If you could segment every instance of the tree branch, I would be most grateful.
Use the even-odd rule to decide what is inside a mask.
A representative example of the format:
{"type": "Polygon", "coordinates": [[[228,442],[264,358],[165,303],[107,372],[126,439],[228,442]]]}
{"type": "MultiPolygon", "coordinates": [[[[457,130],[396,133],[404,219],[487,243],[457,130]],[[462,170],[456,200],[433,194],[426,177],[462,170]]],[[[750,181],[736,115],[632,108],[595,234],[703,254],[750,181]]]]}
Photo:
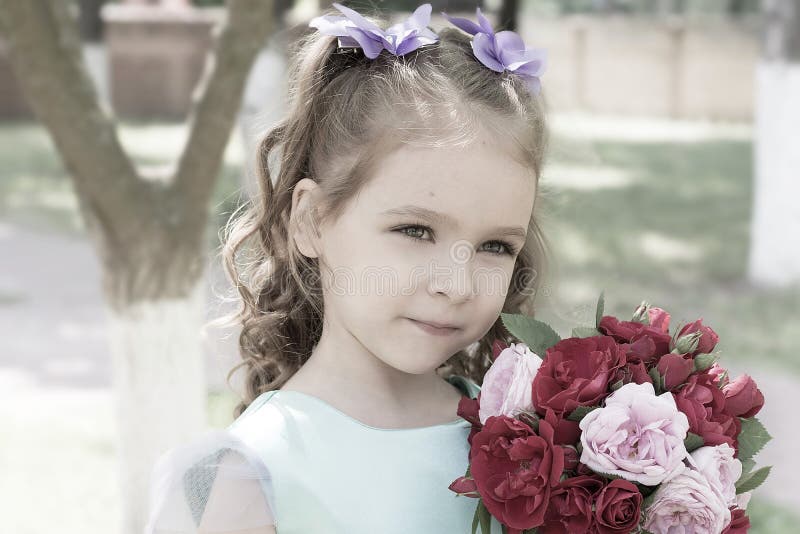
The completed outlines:
{"type": "Polygon", "coordinates": [[[130,223],[138,219],[142,208],[150,207],[148,186],[139,179],[134,166],[121,145],[113,122],[106,111],[100,108],[94,86],[85,69],[75,17],[69,11],[73,3],[60,0],[0,0],[0,30],[8,43],[10,61],[18,82],[37,117],[48,129],[68,171],[71,175],[82,207],[89,224],[98,223],[110,239],[124,242],[123,234],[131,232],[130,223]]]}
{"type": "Polygon", "coordinates": [[[179,161],[173,187],[174,192],[184,205],[188,224],[195,224],[200,220],[205,220],[209,202],[222,162],[224,152],[237,117],[246,81],[254,60],[274,27],[273,0],[228,0],[227,21],[218,37],[214,54],[209,56],[196,94],[201,95],[194,101],[190,115],[190,131],[185,148],[179,161]]]}

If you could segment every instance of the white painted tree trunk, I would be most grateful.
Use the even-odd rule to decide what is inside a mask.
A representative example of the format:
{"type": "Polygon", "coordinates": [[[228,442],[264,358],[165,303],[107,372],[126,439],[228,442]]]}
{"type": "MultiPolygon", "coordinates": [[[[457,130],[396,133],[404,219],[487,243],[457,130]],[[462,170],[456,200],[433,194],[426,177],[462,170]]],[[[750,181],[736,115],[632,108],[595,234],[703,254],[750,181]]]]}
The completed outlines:
{"type": "Polygon", "coordinates": [[[760,61],[757,67],[757,82],[754,205],[751,248],[749,262],[749,276],[752,282],[762,286],[783,287],[800,282],[800,183],[800,81],[800,64],[787,61],[760,61]]]}
{"type": "Polygon", "coordinates": [[[183,299],[148,301],[132,306],[120,313],[111,312],[109,317],[116,421],[118,425],[118,472],[121,485],[123,534],[141,534],[147,518],[150,477],[155,460],[161,453],[196,436],[206,428],[206,385],[201,336],[204,314],[205,286],[199,282],[192,295],[183,299]]]}

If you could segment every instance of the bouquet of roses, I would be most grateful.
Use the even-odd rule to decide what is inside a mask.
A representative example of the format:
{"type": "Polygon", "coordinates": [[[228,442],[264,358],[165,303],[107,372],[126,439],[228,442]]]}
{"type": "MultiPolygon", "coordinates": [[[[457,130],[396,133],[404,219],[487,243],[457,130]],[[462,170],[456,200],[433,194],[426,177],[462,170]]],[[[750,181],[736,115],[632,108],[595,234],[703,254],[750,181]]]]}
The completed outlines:
{"type": "Polygon", "coordinates": [[[699,319],[669,333],[670,314],[643,301],[629,322],[603,315],[604,297],[600,294],[594,327],[576,327],[571,337],[563,340],[547,324],[524,315],[502,314],[503,325],[521,342],[507,346],[499,340],[493,345],[494,358],[477,399],[463,398],[457,414],[471,422],[469,468],[449,486],[457,494],[479,499],[471,531],[490,532],[492,515],[507,534],[594,533],[746,533],[750,525],[745,511],[751,492],[769,475],[770,467],[755,469],[754,455],[772,438],[755,416],[763,406],[764,396],[748,374],[732,380],[717,362],[717,334],[699,319]]]}

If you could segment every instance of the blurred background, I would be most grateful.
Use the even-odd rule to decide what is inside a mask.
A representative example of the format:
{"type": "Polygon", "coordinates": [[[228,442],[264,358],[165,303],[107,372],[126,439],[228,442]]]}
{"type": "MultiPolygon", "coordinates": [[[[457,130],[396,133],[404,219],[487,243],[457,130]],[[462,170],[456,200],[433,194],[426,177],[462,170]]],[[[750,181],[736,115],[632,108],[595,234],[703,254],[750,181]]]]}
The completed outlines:
{"type": "MultiPolygon", "coordinates": [[[[240,382],[225,375],[238,360],[237,329],[207,323],[236,308],[218,256],[220,228],[254,189],[254,142],[284,113],[287,47],[329,3],[322,0],[143,1],[63,0],[0,0],[0,395],[0,489],[5,533],[140,533],[143,526],[148,475],[156,454],[208,428],[230,424],[240,382]]],[[[553,136],[543,179],[542,225],[555,248],[555,274],[537,298],[537,316],[566,335],[575,323],[591,323],[598,294],[605,289],[607,313],[628,319],[642,298],[671,312],[674,326],[701,317],[721,336],[722,361],[734,375],[749,372],[765,394],[766,404],[759,416],[775,439],[755,458],[759,464],[776,466],[749,506],[753,533],[797,532],[800,493],[794,487],[800,464],[793,449],[800,435],[794,410],[800,361],[794,342],[800,332],[800,38],[800,2],[793,0],[665,0],[481,1],[433,1],[432,29],[447,25],[439,11],[472,18],[478,5],[498,28],[518,30],[529,46],[548,48],[549,62],[543,81],[553,136]]],[[[379,10],[395,21],[406,17],[418,1],[341,2],[361,11],[379,10]]]]}

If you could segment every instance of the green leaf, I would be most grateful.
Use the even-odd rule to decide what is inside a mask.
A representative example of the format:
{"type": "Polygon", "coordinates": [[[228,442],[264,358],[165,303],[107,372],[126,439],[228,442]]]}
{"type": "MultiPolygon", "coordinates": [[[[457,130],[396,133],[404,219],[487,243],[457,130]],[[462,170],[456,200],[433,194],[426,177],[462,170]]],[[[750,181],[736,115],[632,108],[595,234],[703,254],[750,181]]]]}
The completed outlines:
{"type": "Polygon", "coordinates": [[[742,461],[753,458],[772,438],[763,425],[756,417],[750,418],[741,418],[741,431],[738,437],[738,450],[739,448],[738,458],[742,461]]]}
{"type": "Polygon", "coordinates": [[[482,502],[479,500],[477,504],[473,519],[472,526],[471,534],[476,534],[479,520],[479,513],[482,502]]]}
{"type": "Polygon", "coordinates": [[[478,514],[481,530],[481,534],[491,534],[491,515],[488,510],[485,506],[482,500],[479,503],[478,514]]]}
{"type": "Polygon", "coordinates": [[[649,370],[648,374],[652,378],[653,382],[654,389],[657,396],[663,392],[663,379],[655,366],[649,370]]]}
{"type": "Polygon", "coordinates": [[[522,314],[517,314],[501,313],[502,321],[504,325],[512,335],[519,339],[529,347],[531,351],[543,358],[547,349],[558,343],[561,339],[559,335],[548,325],[529,316],[522,314]]]}
{"type": "Polygon", "coordinates": [[[567,418],[572,421],[580,422],[588,413],[600,407],[598,406],[579,406],[571,412],[567,418]]]}
{"type": "Polygon", "coordinates": [[[690,453],[703,446],[704,442],[703,438],[699,435],[695,434],[691,432],[688,432],[684,442],[686,450],[690,453]]]}
{"type": "Polygon", "coordinates": [[[746,475],[743,475],[736,483],[736,493],[739,494],[753,490],[762,484],[770,473],[772,466],[766,466],[746,475]]]}
{"type": "Polygon", "coordinates": [[[624,384],[623,380],[621,379],[611,384],[610,388],[612,392],[617,390],[621,388],[624,384]]]}
{"type": "Polygon", "coordinates": [[[600,331],[593,327],[578,326],[572,329],[572,337],[581,338],[585,338],[604,335],[600,331]]]}
{"type": "Polygon", "coordinates": [[[603,316],[604,310],[604,290],[602,290],[598,299],[596,310],[596,323],[595,327],[599,329],[600,322],[603,316]]]}

